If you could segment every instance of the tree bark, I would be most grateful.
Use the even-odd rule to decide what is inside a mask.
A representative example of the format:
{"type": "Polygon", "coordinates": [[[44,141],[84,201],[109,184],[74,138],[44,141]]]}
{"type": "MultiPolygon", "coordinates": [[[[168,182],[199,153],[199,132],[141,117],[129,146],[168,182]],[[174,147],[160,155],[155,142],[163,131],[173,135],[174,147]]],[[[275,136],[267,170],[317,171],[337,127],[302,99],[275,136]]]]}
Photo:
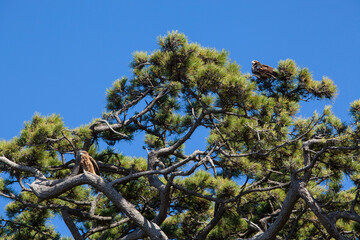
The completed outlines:
{"type": "Polygon", "coordinates": [[[280,212],[274,223],[263,233],[257,235],[253,238],[250,239],[259,240],[272,240],[276,238],[277,233],[281,230],[288,220],[296,203],[299,198],[297,191],[299,183],[298,181],[294,180],[290,183],[290,187],[286,197],[284,201],[280,212]]]}
{"type": "Polygon", "coordinates": [[[152,239],[168,239],[158,225],[148,220],[130,203],[118,192],[112,187],[111,187],[110,183],[106,183],[102,178],[96,175],[84,172],[86,173],[82,174],[66,178],[66,179],[50,181],[52,180],[36,179],[30,186],[36,195],[42,200],[43,200],[55,197],[76,186],[84,184],[88,184],[92,186],[97,190],[104,193],[121,211],[125,214],[141,229],[152,239]]]}
{"type": "Polygon", "coordinates": [[[340,234],[337,229],[335,223],[330,220],[316,201],[311,195],[310,193],[303,184],[301,184],[298,192],[300,197],[304,200],[309,207],[314,213],[317,217],[320,222],[330,235],[336,239],[341,240],[347,240],[347,238],[340,234]]]}
{"type": "Polygon", "coordinates": [[[64,221],[71,233],[75,240],[84,240],[84,239],[80,233],[79,233],[78,229],[71,218],[69,214],[65,209],[61,209],[61,213],[64,221]]]}
{"type": "Polygon", "coordinates": [[[218,209],[215,214],[213,219],[203,228],[196,238],[196,240],[202,240],[206,239],[206,238],[209,233],[216,225],[221,219],[226,209],[226,205],[222,203],[221,203],[218,209]]]}

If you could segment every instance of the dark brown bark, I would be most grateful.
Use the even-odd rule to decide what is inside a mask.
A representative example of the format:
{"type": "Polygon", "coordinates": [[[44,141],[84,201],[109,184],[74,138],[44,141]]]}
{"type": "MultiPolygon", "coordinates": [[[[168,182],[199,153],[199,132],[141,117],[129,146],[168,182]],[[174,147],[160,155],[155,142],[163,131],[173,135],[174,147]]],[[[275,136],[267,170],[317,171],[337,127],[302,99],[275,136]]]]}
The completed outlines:
{"type": "Polygon", "coordinates": [[[71,233],[75,240],[84,240],[84,239],[78,230],[76,226],[71,218],[69,213],[64,209],[62,209],[61,212],[62,216],[64,221],[71,233]]]}

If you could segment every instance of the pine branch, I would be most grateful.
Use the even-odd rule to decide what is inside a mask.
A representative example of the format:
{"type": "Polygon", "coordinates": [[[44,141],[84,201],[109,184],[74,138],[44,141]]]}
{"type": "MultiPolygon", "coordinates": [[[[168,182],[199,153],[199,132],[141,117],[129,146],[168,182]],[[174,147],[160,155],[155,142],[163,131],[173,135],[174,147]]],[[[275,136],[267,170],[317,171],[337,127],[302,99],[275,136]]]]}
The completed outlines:
{"type": "MultiPolygon", "coordinates": [[[[4,222],[16,225],[20,227],[27,228],[37,232],[38,233],[39,233],[50,239],[51,239],[55,240],[59,238],[55,237],[54,237],[42,230],[34,227],[30,225],[27,224],[14,221],[0,218],[0,223],[2,222],[4,222]]],[[[5,226],[6,224],[3,226],[0,224],[0,227],[6,227],[5,226]]]]}
{"type": "Polygon", "coordinates": [[[84,234],[83,233],[83,238],[86,239],[92,235],[98,232],[100,232],[113,228],[117,227],[129,221],[130,219],[128,218],[126,218],[119,221],[112,223],[109,225],[104,226],[100,226],[93,228],[84,234]]]}

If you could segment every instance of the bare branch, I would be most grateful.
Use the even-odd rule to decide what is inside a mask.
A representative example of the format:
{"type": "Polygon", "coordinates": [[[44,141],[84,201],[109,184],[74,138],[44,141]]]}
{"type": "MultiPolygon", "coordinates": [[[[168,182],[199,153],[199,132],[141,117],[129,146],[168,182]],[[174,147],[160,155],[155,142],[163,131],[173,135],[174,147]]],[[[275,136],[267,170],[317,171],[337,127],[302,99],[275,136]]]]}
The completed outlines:
{"type": "Polygon", "coordinates": [[[128,138],[129,136],[125,134],[118,132],[111,127],[109,123],[105,120],[101,119],[101,120],[96,121],[96,123],[106,123],[106,124],[111,131],[116,134],[123,138],[128,138]]]}
{"type": "Polygon", "coordinates": [[[75,145],[68,139],[64,133],[63,129],[61,132],[63,136],[63,138],[65,138],[70,144],[73,148],[74,151],[78,150],[77,149],[75,145]]]}
{"type": "Polygon", "coordinates": [[[113,186],[117,184],[120,184],[143,176],[156,175],[162,174],[163,175],[168,174],[172,172],[179,167],[183,166],[183,165],[192,160],[198,155],[201,154],[205,153],[204,152],[197,150],[195,151],[185,159],[179,162],[174,164],[167,168],[158,170],[151,170],[140,172],[134,173],[126,176],[122,178],[117,179],[111,182],[110,185],[113,186]]]}
{"type": "Polygon", "coordinates": [[[133,106],[140,102],[147,94],[151,92],[154,88],[152,87],[141,93],[139,97],[128,103],[119,110],[114,113],[114,115],[118,115],[126,111],[133,106]]]}
{"type": "Polygon", "coordinates": [[[163,148],[155,151],[154,154],[156,154],[156,156],[162,156],[173,153],[176,150],[187,140],[188,140],[196,129],[201,123],[201,122],[206,115],[207,114],[203,111],[198,118],[192,125],[187,133],[175,143],[173,145],[166,148],[163,148]]]}
{"type": "Polygon", "coordinates": [[[100,193],[99,193],[96,198],[92,201],[91,202],[90,215],[94,215],[95,214],[96,206],[98,202],[102,196],[104,194],[100,193]]]}
{"type": "Polygon", "coordinates": [[[86,233],[83,236],[84,240],[85,239],[92,235],[92,234],[113,228],[117,227],[129,221],[130,219],[128,218],[126,218],[121,220],[106,226],[101,226],[94,228],[90,230],[86,233]]]}
{"type": "Polygon", "coordinates": [[[10,160],[4,156],[0,156],[0,161],[13,168],[14,169],[21,171],[23,171],[31,173],[37,178],[43,179],[47,179],[46,178],[38,169],[32,167],[26,166],[21,165],[14,162],[10,160]]]}
{"type": "Polygon", "coordinates": [[[64,221],[74,238],[76,240],[84,240],[75,224],[71,218],[69,214],[66,209],[61,209],[61,213],[64,221]]]}
{"type": "Polygon", "coordinates": [[[55,166],[49,166],[48,169],[52,171],[55,171],[65,169],[69,169],[71,168],[70,164],[75,163],[75,162],[74,158],[73,160],[71,160],[61,165],[55,166]]]}
{"type": "MultiPolygon", "coordinates": [[[[142,116],[149,111],[150,111],[157,101],[165,95],[168,89],[166,88],[165,88],[147,105],[142,111],[137,114],[133,116],[129,119],[120,123],[110,125],[112,129],[116,130],[117,129],[124,127],[135,121],[137,119],[142,116]]],[[[102,132],[108,130],[110,130],[110,127],[105,124],[106,125],[95,125],[93,128],[94,133],[97,133],[102,132]]]]}
{"type": "Polygon", "coordinates": [[[353,212],[341,211],[338,211],[330,213],[327,215],[330,220],[335,224],[336,223],[338,219],[343,218],[343,219],[352,220],[357,222],[360,223],[360,215],[357,214],[353,212]]]}
{"type": "Polygon", "coordinates": [[[97,190],[103,192],[114,204],[117,207],[124,213],[140,228],[153,239],[167,239],[166,235],[162,232],[158,225],[149,221],[130,203],[118,192],[108,183],[107,183],[99,176],[89,173],[84,172],[84,174],[75,175],[64,179],[58,180],[42,180],[38,179],[33,182],[30,186],[34,193],[41,199],[47,199],[55,197],[72,188],[79,185],[85,184],[89,184],[97,190]]]}

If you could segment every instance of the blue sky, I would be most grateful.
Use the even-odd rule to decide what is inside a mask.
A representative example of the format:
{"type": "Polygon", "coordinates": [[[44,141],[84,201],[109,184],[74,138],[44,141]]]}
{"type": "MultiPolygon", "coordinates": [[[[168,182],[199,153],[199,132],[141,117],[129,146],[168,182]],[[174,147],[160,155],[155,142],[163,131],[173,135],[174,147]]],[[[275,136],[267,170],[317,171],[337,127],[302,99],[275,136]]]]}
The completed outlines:
{"type": "MultiPolygon", "coordinates": [[[[9,1],[1,0],[0,6],[0,139],[8,140],[19,134],[24,122],[30,120],[36,111],[44,115],[55,113],[60,114],[68,127],[73,128],[89,122],[100,115],[105,110],[105,90],[110,87],[113,81],[122,76],[131,76],[129,65],[133,52],[138,50],[151,51],[157,48],[156,38],[172,30],[177,30],[186,34],[190,41],[221,50],[226,48],[230,53],[230,58],[240,64],[243,72],[250,72],[251,61],[255,59],[267,65],[275,66],[280,59],[293,58],[299,66],[308,67],[317,80],[325,75],[334,80],[338,87],[338,96],[333,102],[335,114],[345,120],[349,120],[348,110],[350,103],[360,97],[360,78],[358,72],[360,62],[360,0],[316,0],[290,1],[286,0],[230,1],[105,1],[9,1]]],[[[330,101],[304,104],[302,115],[310,115],[315,108],[320,110],[324,104],[332,104],[330,101]]],[[[135,143],[118,150],[126,154],[138,156],[142,155],[139,145],[135,143]]],[[[68,231],[59,226],[60,231],[69,236],[68,231]]]]}

